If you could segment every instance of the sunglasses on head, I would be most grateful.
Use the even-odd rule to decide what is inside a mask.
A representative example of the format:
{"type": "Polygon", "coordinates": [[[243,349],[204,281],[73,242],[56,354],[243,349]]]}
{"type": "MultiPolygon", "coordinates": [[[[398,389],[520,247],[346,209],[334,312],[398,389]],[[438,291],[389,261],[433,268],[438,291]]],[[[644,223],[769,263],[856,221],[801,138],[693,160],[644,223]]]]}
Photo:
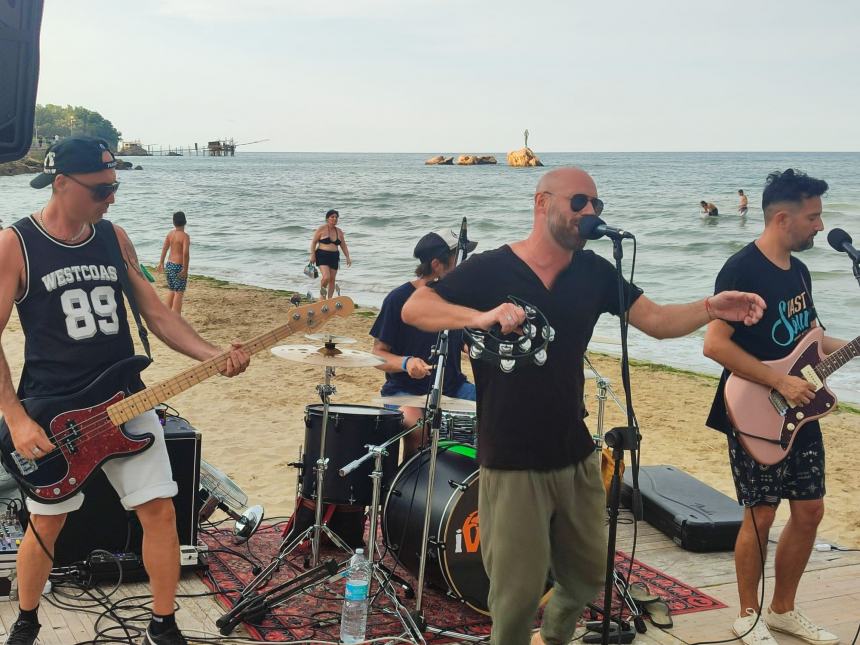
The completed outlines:
{"type": "Polygon", "coordinates": [[[101,202],[105,201],[119,189],[120,182],[91,185],[82,182],[71,175],[64,175],[74,182],[89,190],[94,200],[98,202],[101,202]]]}

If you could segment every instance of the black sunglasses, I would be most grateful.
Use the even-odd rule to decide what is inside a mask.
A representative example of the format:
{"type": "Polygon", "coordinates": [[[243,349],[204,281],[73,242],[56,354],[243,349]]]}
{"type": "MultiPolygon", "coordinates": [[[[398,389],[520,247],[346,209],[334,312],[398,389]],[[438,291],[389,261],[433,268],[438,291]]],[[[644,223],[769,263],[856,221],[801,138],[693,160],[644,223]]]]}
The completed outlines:
{"type": "Polygon", "coordinates": [[[82,182],[71,175],[64,175],[74,182],[86,188],[90,191],[94,201],[101,202],[105,201],[118,190],[121,182],[116,182],[104,184],[89,185],[82,182]]]}
{"type": "MultiPolygon", "coordinates": [[[[602,213],[604,206],[604,202],[600,199],[596,197],[590,197],[584,194],[575,194],[570,197],[570,207],[573,213],[579,212],[585,208],[589,202],[591,203],[596,216],[598,216],[602,213]]],[[[546,194],[554,195],[555,194],[545,190],[546,194]]]]}

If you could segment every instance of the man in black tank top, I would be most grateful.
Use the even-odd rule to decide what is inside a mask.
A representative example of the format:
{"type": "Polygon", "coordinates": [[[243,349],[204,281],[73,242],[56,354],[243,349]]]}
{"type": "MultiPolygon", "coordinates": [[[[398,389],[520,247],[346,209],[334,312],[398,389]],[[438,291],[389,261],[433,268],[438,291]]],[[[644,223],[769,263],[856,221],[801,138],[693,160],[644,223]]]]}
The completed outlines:
{"type": "MultiPolygon", "coordinates": [[[[17,393],[12,383],[9,366],[0,346],[0,408],[17,452],[27,460],[41,457],[55,448],[43,429],[27,415],[19,399],[34,396],[55,396],[79,391],[112,364],[131,356],[134,351],[119,275],[121,270],[112,260],[113,228],[139,309],[155,335],[187,356],[205,361],[224,351],[201,338],[182,317],[169,310],[144,278],[133,246],[124,230],[103,219],[119,186],[114,168],[117,163],[104,140],[87,137],[70,137],[52,146],[46,154],[44,172],[30,182],[35,189],[52,185],[52,197],[43,209],[0,232],[0,335],[4,330],[16,303],[25,339],[25,362],[17,393]]],[[[162,431],[152,410],[126,423],[127,433],[153,432],[157,440],[143,453],[106,462],[102,467],[128,510],[135,510],[144,530],[144,563],[152,585],[153,615],[143,640],[144,645],[181,645],[187,642],[174,623],[174,598],[179,575],[179,545],[172,496],[176,495],[162,431]]],[[[19,614],[6,643],[29,645],[35,641],[39,630],[37,613],[40,596],[52,566],[51,554],[67,513],[80,507],[83,497],[79,494],[59,504],[43,504],[27,499],[31,522],[18,551],[19,614]]],[[[250,357],[240,344],[233,344],[224,374],[231,377],[245,370],[250,357]]]]}

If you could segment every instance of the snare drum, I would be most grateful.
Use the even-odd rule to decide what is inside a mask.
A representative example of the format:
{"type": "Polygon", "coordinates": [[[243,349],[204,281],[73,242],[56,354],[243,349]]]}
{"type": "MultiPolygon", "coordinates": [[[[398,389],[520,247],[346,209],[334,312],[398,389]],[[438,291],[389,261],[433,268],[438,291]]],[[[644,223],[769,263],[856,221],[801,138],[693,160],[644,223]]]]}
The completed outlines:
{"type": "MultiPolygon", "coordinates": [[[[372,482],[369,476],[375,462],[370,458],[346,477],[339,477],[339,469],[365,454],[367,444],[379,445],[398,433],[401,429],[402,415],[401,411],[358,405],[330,405],[326,435],[325,456],[328,462],[323,482],[323,502],[354,505],[369,505],[372,500],[372,482]]],[[[303,460],[301,494],[305,499],[316,499],[316,463],[320,455],[320,442],[323,412],[323,404],[306,405],[304,451],[303,460]]],[[[383,458],[383,482],[390,481],[396,472],[399,455],[399,446],[397,442],[388,447],[388,455],[383,458]]]]}

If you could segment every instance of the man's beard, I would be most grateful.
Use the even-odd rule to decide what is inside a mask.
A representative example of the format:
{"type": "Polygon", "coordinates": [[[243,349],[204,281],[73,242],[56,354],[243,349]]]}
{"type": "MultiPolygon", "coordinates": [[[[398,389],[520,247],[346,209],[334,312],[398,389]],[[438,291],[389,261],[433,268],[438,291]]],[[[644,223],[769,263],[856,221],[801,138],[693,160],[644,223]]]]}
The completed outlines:
{"type": "Polygon", "coordinates": [[[812,236],[796,246],[791,250],[794,252],[800,252],[808,250],[814,247],[814,236],[812,236]]]}
{"type": "Polygon", "coordinates": [[[574,251],[578,251],[584,247],[585,241],[580,238],[577,226],[572,229],[565,225],[565,219],[562,215],[550,213],[548,219],[548,228],[554,240],[564,249],[574,251]]]}

